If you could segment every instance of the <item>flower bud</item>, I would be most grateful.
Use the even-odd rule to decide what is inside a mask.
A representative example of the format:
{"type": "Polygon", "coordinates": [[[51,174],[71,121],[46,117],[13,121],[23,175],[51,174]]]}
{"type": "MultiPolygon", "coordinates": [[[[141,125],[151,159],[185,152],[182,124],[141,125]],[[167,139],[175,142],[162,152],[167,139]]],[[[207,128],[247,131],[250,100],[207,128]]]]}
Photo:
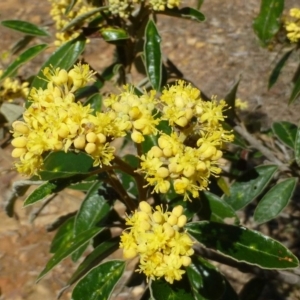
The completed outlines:
{"type": "Polygon", "coordinates": [[[29,133],[29,129],[27,125],[23,122],[19,121],[15,121],[12,125],[13,128],[16,132],[24,134],[28,134],[29,133]]]}
{"type": "Polygon", "coordinates": [[[91,143],[95,143],[97,139],[97,135],[93,132],[89,132],[86,136],[86,138],[87,142],[91,143]]]}
{"type": "Polygon", "coordinates": [[[182,265],[186,267],[190,265],[192,261],[190,257],[188,256],[183,256],[181,257],[182,263],[182,265]]]}
{"type": "Polygon", "coordinates": [[[162,212],[156,211],[155,211],[152,216],[154,222],[158,224],[161,224],[164,220],[164,218],[162,214],[160,213],[162,212]]]}
{"type": "Polygon", "coordinates": [[[67,137],[69,134],[69,130],[68,126],[64,123],[63,122],[60,126],[60,129],[59,127],[57,134],[58,132],[58,135],[62,138],[67,138],[67,137]]]}
{"type": "Polygon", "coordinates": [[[159,184],[159,192],[163,194],[167,193],[169,191],[170,187],[170,182],[165,180],[159,184]]]}
{"type": "Polygon", "coordinates": [[[150,214],[152,212],[152,208],[151,207],[146,201],[141,201],[139,204],[139,206],[140,210],[148,214],[150,214]]]}
{"type": "Polygon", "coordinates": [[[129,115],[132,120],[136,120],[141,117],[142,114],[140,110],[137,106],[132,107],[129,111],[129,115]]]}
{"type": "Polygon", "coordinates": [[[161,178],[165,178],[169,176],[169,171],[168,169],[164,167],[159,167],[161,168],[158,168],[157,172],[157,176],[161,178]]]}
{"type": "Polygon", "coordinates": [[[217,153],[216,151],[215,156],[214,154],[211,158],[211,160],[217,160],[221,158],[223,154],[221,150],[217,150],[217,153]]]}
{"type": "Polygon", "coordinates": [[[179,205],[177,206],[175,206],[172,211],[172,214],[179,218],[182,214],[183,212],[183,206],[179,205]]]}
{"type": "Polygon", "coordinates": [[[74,147],[77,149],[84,149],[86,144],[85,136],[83,135],[79,135],[74,141],[74,147]]]}
{"type": "Polygon", "coordinates": [[[27,149],[25,148],[16,148],[12,150],[11,156],[14,158],[18,158],[25,154],[27,151],[27,149]]]}
{"type": "Polygon", "coordinates": [[[186,127],[188,123],[188,122],[187,118],[183,116],[183,117],[178,118],[175,122],[175,123],[181,127],[186,127]]]}
{"type": "Polygon", "coordinates": [[[123,252],[123,258],[125,259],[129,259],[134,258],[138,254],[136,250],[132,248],[128,249],[124,249],[123,252]]]}
{"type": "Polygon", "coordinates": [[[163,156],[163,151],[157,146],[153,146],[150,151],[151,151],[152,155],[157,158],[159,158],[163,156]]]}
{"type": "Polygon", "coordinates": [[[99,143],[104,144],[106,141],[106,136],[104,134],[100,133],[98,133],[97,136],[99,143]]]}
{"type": "Polygon", "coordinates": [[[26,146],[27,142],[27,138],[23,137],[16,137],[18,138],[14,138],[11,143],[14,147],[19,148],[24,148],[26,146]]]}
{"type": "Polygon", "coordinates": [[[171,214],[168,218],[167,222],[172,226],[176,225],[178,220],[178,219],[175,215],[171,214]]]}
{"type": "Polygon", "coordinates": [[[163,224],[164,232],[169,238],[173,237],[175,235],[175,231],[172,226],[168,223],[167,222],[163,224]]]}
{"type": "Polygon", "coordinates": [[[186,215],[182,215],[178,217],[177,225],[180,229],[181,228],[185,226],[187,222],[187,218],[186,215]]]}
{"type": "Polygon", "coordinates": [[[133,125],[135,129],[139,130],[143,130],[147,124],[147,120],[143,118],[141,118],[133,122],[133,125]]]}
{"type": "Polygon", "coordinates": [[[171,157],[173,154],[173,152],[171,148],[163,148],[163,153],[165,157],[171,157]]]}
{"type": "Polygon", "coordinates": [[[89,154],[91,154],[96,151],[96,144],[92,143],[87,143],[87,145],[85,147],[85,151],[89,154]]]}
{"type": "Polygon", "coordinates": [[[145,140],[143,134],[138,131],[133,131],[131,135],[131,139],[136,143],[139,144],[143,142],[145,140]]]}
{"type": "Polygon", "coordinates": [[[150,230],[151,226],[150,223],[144,220],[143,219],[140,223],[140,229],[146,231],[150,230]]]}
{"type": "Polygon", "coordinates": [[[196,170],[201,172],[205,172],[207,169],[206,163],[202,161],[200,161],[197,163],[196,170]]]}
{"type": "Polygon", "coordinates": [[[186,177],[190,177],[194,175],[195,173],[195,169],[192,165],[188,165],[184,168],[183,173],[183,175],[186,177]]]}

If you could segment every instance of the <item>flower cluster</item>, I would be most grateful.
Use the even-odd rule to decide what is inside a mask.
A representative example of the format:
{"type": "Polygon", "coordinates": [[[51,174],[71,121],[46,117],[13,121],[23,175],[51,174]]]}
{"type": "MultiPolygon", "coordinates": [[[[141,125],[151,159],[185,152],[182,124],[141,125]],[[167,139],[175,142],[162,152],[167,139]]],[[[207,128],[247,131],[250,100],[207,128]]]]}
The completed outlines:
{"type": "Polygon", "coordinates": [[[129,225],[129,229],[124,231],[121,236],[120,248],[123,248],[123,257],[126,259],[135,258],[138,254],[140,261],[138,272],[142,272],[150,279],[154,280],[158,278],[164,277],[166,281],[172,284],[175,280],[180,280],[185,272],[182,268],[191,265],[191,256],[195,252],[192,248],[193,242],[183,229],[187,221],[187,217],[183,213],[183,207],[179,205],[173,208],[172,212],[164,212],[160,206],[156,206],[154,211],[146,201],[142,201],[139,205],[139,211],[135,211],[134,214],[126,219],[126,224],[129,225]]]}
{"type": "MultiPolygon", "coordinates": [[[[27,96],[29,91],[28,87],[29,83],[27,82],[20,83],[19,80],[7,77],[1,82],[0,89],[0,104],[5,101],[12,101],[12,100],[17,98],[21,98],[25,99],[27,96]]],[[[0,77],[3,73],[2,69],[0,70],[0,77]]]]}
{"type": "MultiPolygon", "coordinates": [[[[57,31],[62,30],[69,22],[78,17],[96,8],[90,4],[90,1],[81,0],[77,0],[74,6],[70,12],[66,14],[66,10],[72,2],[71,0],[49,0],[52,6],[51,9],[50,14],[55,22],[55,26],[57,31]]],[[[79,30],[84,23],[80,22],[75,26],[70,29],[64,32],[57,32],[56,37],[55,46],[59,46],[64,43],[79,36],[80,32],[79,30]]],[[[88,19],[84,21],[90,21],[88,19]]]]}
{"type": "Polygon", "coordinates": [[[124,135],[124,132],[120,132],[113,121],[114,115],[97,112],[95,115],[89,105],[84,106],[79,102],[75,102],[74,92],[88,83],[92,81],[93,72],[90,70],[88,65],[79,63],[68,72],[62,69],[45,68],[43,72],[48,82],[46,89],[32,89],[29,98],[31,105],[23,114],[24,121],[17,121],[13,123],[13,137],[12,144],[15,148],[12,153],[12,156],[20,160],[15,164],[18,172],[29,175],[37,174],[42,167],[44,156],[50,151],[69,150],[86,152],[94,158],[94,165],[109,165],[113,157],[114,148],[109,145],[109,141],[116,137],[124,135]]]}
{"type": "Polygon", "coordinates": [[[287,36],[289,40],[293,43],[297,43],[300,39],[300,9],[298,8],[292,8],[289,14],[292,20],[286,20],[285,23],[285,27],[287,32],[287,36]]]}
{"type": "Polygon", "coordinates": [[[176,193],[184,196],[184,200],[190,199],[190,194],[195,198],[199,196],[199,191],[207,189],[210,175],[216,176],[222,171],[219,167],[219,160],[222,156],[222,147],[224,142],[228,142],[233,140],[232,133],[223,129],[222,124],[224,117],[222,112],[227,104],[222,100],[218,103],[214,98],[210,101],[203,101],[200,96],[200,91],[190,85],[186,85],[182,80],[175,85],[165,88],[159,101],[162,107],[162,119],[168,121],[171,128],[173,128],[173,132],[169,135],[165,133],[160,133],[157,146],[153,146],[147,153],[141,156],[141,165],[140,172],[144,174],[149,186],[154,186],[154,191],[158,193],[168,193],[172,183],[176,193]]]}

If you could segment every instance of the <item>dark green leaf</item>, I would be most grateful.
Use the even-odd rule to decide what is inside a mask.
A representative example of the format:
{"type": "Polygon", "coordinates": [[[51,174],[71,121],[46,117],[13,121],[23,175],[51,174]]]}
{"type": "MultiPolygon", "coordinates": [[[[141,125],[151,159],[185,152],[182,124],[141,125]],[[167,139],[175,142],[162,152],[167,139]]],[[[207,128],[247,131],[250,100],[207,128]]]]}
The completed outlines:
{"type": "Polygon", "coordinates": [[[259,166],[252,169],[243,174],[239,179],[230,186],[230,196],[224,195],[223,199],[236,210],[238,210],[242,208],[248,204],[256,198],[260,194],[261,194],[268,184],[277,170],[279,168],[275,165],[267,165],[263,166],[259,166]]]}
{"type": "Polygon", "coordinates": [[[122,28],[104,27],[106,28],[101,29],[100,32],[104,40],[108,42],[116,41],[121,40],[128,39],[129,37],[127,31],[122,28]]]}
{"type": "Polygon", "coordinates": [[[92,228],[87,231],[82,233],[75,238],[72,239],[66,246],[66,248],[61,249],[54,254],[53,256],[48,262],[46,266],[43,270],[39,275],[37,279],[38,282],[42,277],[43,277],[53,268],[65,258],[70,255],[79,248],[86,243],[101,231],[104,229],[102,228],[92,228]]]}
{"type": "Polygon", "coordinates": [[[281,72],[281,71],[285,64],[288,59],[293,51],[295,50],[293,49],[285,53],[277,63],[272,71],[271,76],[270,74],[268,85],[268,89],[270,89],[276,82],[281,72]]]}
{"type": "Polygon", "coordinates": [[[18,53],[27,47],[30,42],[35,38],[34,36],[26,35],[19,39],[16,43],[14,43],[10,50],[10,52],[13,56],[14,55],[18,53]]]}
{"type": "Polygon", "coordinates": [[[181,9],[176,8],[172,9],[167,9],[161,13],[174,17],[182,18],[187,19],[198,22],[202,22],[205,21],[205,17],[203,13],[202,14],[199,10],[189,7],[185,7],[181,9]]]}
{"type": "Polygon", "coordinates": [[[200,257],[193,258],[192,264],[186,269],[188,278],[189,279],[192,291],[196,300],[219,300],[222,296],[225,290],[225,282],[223,276],[219,272],[217,268],[211,264],[206,260],[200,257]]]}
{"type": "MultiPolygon", "coordinates": [[[[103,226],[104,219],[110,211],[110,206],[108,202],[104,198],[102,195],[99,195],[99,190],[103,184],[102,182],[95,182],[87,194],[79,210],[75,219],[74,228],[74,238],[75,238],[82,233],[96,226],[97,224],[100,225],[99,222],[103,226]]],[[[89,244],[86,244],[72,254],[73,261],[77,261],[85,250],[89,244]]]]}
{"type": "Polygon", "coordinates": [[[298,126],[295,139],[294,147],[295,159],[298,166],[300,166],[300,126],[298,126]]]}
{"type": "Polygon", "coordinates": [[[254,218],[255,222],[259,223],[263,223],[268,221],[278,216],[279,213],[285,208],[293,194],[297,183],[297,178],[289,178],[277,184],[269,191],[263,197],[258,204],[254,213],[254,218]]]}
{"type": "Polygon", "coordinates": [[[75,18],[73,18],[71,22],[66,25],[61,31],[64,32],[69,30],[73,27],[78,25],[81,27],[84,21],[88,18],[89,18],[99,12],[107,9],[107,7],[99,7],[88,11],[82,14],[80,14],[75,18]]]}
{"type": "Polygon", "coordinates": [[[236,115],[235,112],[235,103],[237,90],[240,82],[240,77],[225,97],[224,99],[228,106],[226,110],[224,111],[224,115],[228,118],[227,121],[227,122],[232,124],[233,121],[236,115]]]}
{"type": "Polygon", "coordinates": [[[154,21],[150,19],[146,27],[145,32],[144,57],[145,55],[145,66],[149,80],[152,86],[156,91],[160,91],[161,86],[162,64],[162,58],[160,45],[161,41],[161,38],[155,25],[154,21]]]}
{"type": "Polygon", "coordinates": [[[87,191],[92,187],[96,180],[98,180],[97,176],[95,175],[93,176],[91,176],[86,179],[74,184],[72,184],[68,187],[71,189],[83,191],[87,191]]]}
{"type": "Polygon", "coordinates": [[[260,40],[263,46],[267,46],[273,37],[278,31],[280,29],[281,15],[283,11],[284,7],[284,0],[262,0],[261,3],[260,12],[258,16],[254,20],[253,24],[253,28],[256,34],[260,40]]]}
{"type": "Polygon", "coordinates": [[[45,30],[41,28],[36,25],[26,21],[16,20],[5,20],[0,23],[4,26],[30,35],[37,36],[50,36],[50,34],[45,30]]]}
{"type": "Polygon", "coordinates": [[[201,217],[201,219],[213,221],[223,223],[227,221],[228,222],[237,224],[239,223],[239,219],[235,212],[230,205],[227,204],[224,200],[213,194],[209,192],[204,192],[201,196],[201,209],[199,213],[201,217]]]}
{"type": "Polygon", "coordinates": [[[156,280],[151,282],[151,286],[152,294],[155,300],[194,300],[194,298],[191,292],[186,290],[182,285],[183,281],[182,280],[178,281],[175,281],[174,284],[170,284],[164,280],[160,279],[161,280],[156,280]]]}
{"type": "Polygon", "coordinates": [[[46,182],[33,191],[26,199],[23,205],[25,207],[29,205],[31,205],[41,200],[43,200],[43,198],[53,193],[57,186],[56,184],[50,182],[46,182]]]}
{"type": "Polygon", "coordinates": [[[141,143],[142,147],[143,153],[145,153],[149,151],[153,146],[157,145],[157,141],[158,137],[154,135],[148,135],[143,137],[145,137],[145,140],[141,143]]]}
{"type": "Polygon", "coordinates": [[[62,249],[65,249],[69,247],[72,241],[73,237],[73,231],[75,215],[67,220],[61,225],[51,243],[50,249],[50,253],[54,253],[58,251],[62,251],[62,249]]]}
{"type": "Polygon", "coordinates": [[[9,65],[0,78],[0,80],[1,80],[9,76],[25,63],[33,58],[43,51],[48,45],[46,44],[41,44],[32,47],[26,50],[16,58],[14,62],[9,65]]]}
{"type": "Polygon", "coordinates": [[[89,300],[105,300],[109,299],[114,288],[117,283],[125,270],[125,261],[117,260],[112,260],[104,263],[98,266],[93,269],[81,280],[77,284],[74,289],[72,293],[72,300],[79,300],[86,299],[87,295],[89,300]]]}
{"type": "Polygon", "coordinates": [[[283,121],[281,122],[274,122],[272,125],[272,130],[279,140],[289,147],[293,149],[294,149],[295,140],[297,131],[297,127],[296,125],[289,122],[283,121]]]}
{"type": "Polygon", "coordinates": [[[53,68],[59,68],[68,70],[72,67],[85,48],[85,44],[86,40],[81,36],[64,44],[54,52],[44,64],[38,74],[34,79],[31,86],[32,87],[45,89],[47,87],[47,83],[44,79],[43,71],[45,67],[53,66],[53,68]]]}
{"type": "Polygon", "coordinates": [[[69,286],[75,282],[85,274],[96,265],[113,252],[118,249],[120,240],[119,237],[116,237],[110,240],[106,241],[105,241],[96,247],[85,259],[78,267],[76,271],[72,274],[72,276],[68,282],[69,286]]]}
{"type": "Polygon", "coordinates": [[[258,278],[255,277],[248,281],[243,287],[240,293],[239,294],[239,299],[242,300],[258,300],[261,295],[265,286],[266,286],[267,282],[267,280],[266,279],[258,278]]]}
{"type": "Polygon", "coordinates": [[[293,103],[298,97],[300,94],[300,76],[299,76],[294,84],[291,95],[289,100],[289,104],[293,103]]]}
{"type": "Polygon", "coordinates": [[[87,105],[89,104],[94,111],[95,112],[99,112],[101,111],[102,103],[102,95],[99,93],[92,95],[85,103],[85,105],[87,105]]]}
{"type": "Polygon", "coordinates": [[[93,167],[93,159],[85,153],[81,152],[80,153],[70,152],[66,153],[62,151],[57,152],[53,152],[49,154],[46,158],[44,162],[43,169],[40,174],[42,180],[51,180],[59,178],[63,178],[70,177],[74,175],[83,174],[88,174],[93,167]]]}
{"type": "Polygon", "coordinates": [[[215,250],[238,261],[259,266],[259,267],[273,269],[281,269],[294,268],[298,266],[298,260],[292,253],[281,244],[275,240],[263,235],[259,232],[250,230],[245,227],[241,227],[213,222],[204,221],[200,222],[188,223],[185,227],[190,235],[194,237],[197,241],[207,247],[215,250]]]}

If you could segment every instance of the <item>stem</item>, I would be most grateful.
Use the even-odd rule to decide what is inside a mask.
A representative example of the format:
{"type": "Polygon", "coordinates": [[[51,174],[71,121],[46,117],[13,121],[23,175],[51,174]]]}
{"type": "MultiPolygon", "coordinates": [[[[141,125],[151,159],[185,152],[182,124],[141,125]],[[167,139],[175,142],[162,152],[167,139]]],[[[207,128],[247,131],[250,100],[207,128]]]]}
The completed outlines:
{"type": "Polygon", "coordinates": [[[109,177],[109,181],[113,188],[115,188],[117,192],[120,196],[122,200],[127,207],[130,211],[134,211],[136,209],[136,205],[133,200],[132,200],[123,186],[120,182],[117,176],[114,171],[110,170],[112,171],[107,171],[107,173],[109,177]]]}
{"type": "Polygon", "coordinates": [[[130,165],[123,161],[120,157],[116,156],[115,157],[114,162],[117,164],[120,170],[130,175],[134,178],[136,182],[140,200],[146,200],[147,198],[147,189],[144,188],[145,184],[144,178],[139,174],[137,173],[135,169],[133,169],[130,165]]]}

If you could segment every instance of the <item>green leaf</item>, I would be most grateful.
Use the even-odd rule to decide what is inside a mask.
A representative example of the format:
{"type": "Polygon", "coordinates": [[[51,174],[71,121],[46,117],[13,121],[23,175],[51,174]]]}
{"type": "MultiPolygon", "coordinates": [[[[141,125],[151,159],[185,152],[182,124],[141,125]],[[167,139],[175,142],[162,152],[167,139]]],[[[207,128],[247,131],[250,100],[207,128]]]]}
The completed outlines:
{"type": "Polygon", "coordinates": [[[108,42],[116,41],[121,40],[127,39],[130,37],[127,31],[122,28],[104,27],[106,28],[101,29],[100,32],[104,40],[108,42]]]}
{"type": "Polygon", "coordinates": [[[246,172],[233,183],[230,187],[230,196],[224,195],[223,199],[236,210],[238,210],[244,207],[252,201],[261,194],[268,184],[277,170],[279,168],[275,165],[266,165],[264,166],[259,166],[246,172]]]}
{"type": "Polygon", "coordinates": [[[183,287],[183,280],[177,281],[174,282],[174,284],[170,284],[164,280],[160,279],[161,280],[156,280],[151,282],[151,286],[152,294],[155,300],[194,300],[194,298],[191,292],[186,290],[184,285],[183,287]]]}
{"type": "Polygon", "coordinates": [[[118,249],[120,240],[119,237],[115,237],[115,238],[105,241],[96,247],[84,260],[78,267],[77,269],[72,275],[68,282],[69,286],[75,282],[85,274],[97,264],[99,263],[110,254],[118,249]]]}
{"type": "MultiPolygon", "coordinates": [[[[86,40],[81,36],[64,44],[53,53],[43,65],[37,76],[34,79],[31,86],[38,89],[40,88],[44,89],[47,87],[47,83],[44,79],[43,71],[45,67],[49,67],[51,65],[54,69],[59,67],[59,68],[68,70],[72,67],[85,48],[85,44],[86,40]]],[[[27,102],[27,106],[29,105],[27,102]]]]}
{"type": "Polygon", "coordinates": [[[70,4],[69,5],[66,9],[65,11],[65,15],[67,15],[73,8],[77,2],[79,0],[70,0],[70,4]]]}
{"type": "Polygon", "coordinates": [[[29,22],[18,20],[5,20],[1,22],[2,25],[11,29],[25,33],[28,35],[37,36],[50,36],[50,34],[45,30],[29,22]]]}
{"type": "Polygon", "coordinates": [[[14,62],[11,63],[3,73],[0,79],[1,80],[9,76],[14,72],[20,67],[27,62],[36,56],[44,50],[48,45],[46,44],[41,44],[32,47],[26,50],[16,58],[14,62]]]}
{"type": "Polygon", "coordinates": [[[300,94],[300,76],[299,76],[294,84],[292,92],[289,100],[289,104],[293,103],[296,100],[300,94]]]}
{"type": "Polygon", "coordinates": [[[241,227],[213,222],[204,221],[200,222],[188,223],[185,227],[190,235],[207,248],[211,248],[238,261],[258,266],[263,268],[274,269],[281,269],[294,268],[298,266],[298,260],[290,251],[277,241],[263,235],[259,232],[253,231],[245,227],[241,227]]]}
{"type": "Polygon", "coordinates": [[[73,231],[75,216],[73,216],[64,222],[60,227],[54,237],[51,243],[50,249],[50,253],[55,253],[70,246],[71,243],[73,238],[73,231]]]}
{"type": "Polygon", "coordinates": [[[243,287],[240,293],[239,294],[239,299],[242,300],[258,300],[261,295],[267,283],[267,280],[265,279],[255,277],[248,281],[243,287]]]}
{"type": "Polygon", "coordinates": [[[18,53],[27,47],[32,40],[34,40],[35,37],[33,36],[26,35],[22,37],[15,43],[13,45],[10,49],[10,54],[13,55],[17,54],[18,53]]]}
{"type": "Polygon", "coordinates": [[[87,105],[89,104],[94,111],[95,112],[99,112],[101,111],[102,103],[102,95],[99,93],[97,93],[95,94],[88,98],[88,99],[85,103],[85,105],[87,105]]]}
{"type": "Polygon", "coordinates": [[[62,151],[53,152],[48,155],[44,161],[43,169],[39,174],[42,180],[52,180],[54,179],[70,177],[74,175],[84,174],[88,174],[93,167],[93,159],[85,153],[81,152],[77,153],[71,152],[66,153],[62,151]]]}
{"type": "Polygon", "coordinates": [[[300,126],[298,126],[295,139],[294,147],[295,159],[298,166],[300,166],[300,126]]]}
{"type": "Polygon", "coordinates": [[[225,289],[225,282],[223,276],[219,272],[217,268],[201,257],[197,257],[193,259],[192,264],[186,268],[188,279],[189,279],[192,291],[196,300],[219,300],[224,293],[225,289]]]}
{"type": "Polygon", "coordinates": [[[46,182],[34,190],[26,199],[23,205],[25,207],[33,204],[41,200],[48,195],[52,194],[57,187],[57,185],[53,183],[49,182],[46,182]]]}
{"type": "Polygon", "coordinates": [[[70,255],[79,248],[85,244],[96,235],[101,231],[104,229],[102,228],[92,228],[88,230],[87,230],[71,240],[66,246],[66,247],[56,252],[48,262],[46,266],[43,270],[39,275],[37,279],[37,282],[43,277],[52,269],[65,258],[70,255]]]}
{"type": "Polygon", "coordinates": [[[275,84],[280,74],[282,69],[293,51],[295,50],[293,49],[291,49],[291,50],[285,53],[277,63],[271,73],[270,78],[269,76],[268,89],[269,89],[275,84]]]}
{"type": "Polygon", "coordinates": [[[226,110],[224,111],[224,115],[228,118],[228,122],[233,122],[234,118],[236,117],[235,110],[235,103],[237,90],[240,82],[240,77],[225,97],[224,99],[228,106],[226,110]]]}
{"type": "Polygon", "coordinates": [[[201,194],[201,209],[199,213],[201,219],[213,221],[223,223],[227,221],[232,221],[236,224],[240,223],[239,222],[239,219],[232,207],[226,203],[223,199],[220,198],[216,195],[209,192],[205,192],[201,194]]]}
{"type": "Polygon", "coordinates": [[[161,86],[162,64],[162,58],[160,45],[161,41],[161,38],[159,34],[156,26],[153,20],[150,19],[147,24],[145,31],[145,42],[144,46],[145,66],[149,80],[152,86],[156,91],[160,91],[161,86]]]}
{"type": "Polygon", "coordinates": [[[187,19],[198,22],[202,22],[205,21],[205,17],[203,13],[202,14],[199,10],[189,7],[185,7],[181,9],[176,8],[172,9],[166,9],[165,11],[161,12],[160,13],[174,17],[182,18],[187,19]]]}
{"type": "Polygon", "coordinates": [[[144,153],[148,152],[153,146],[157,145],[158,136],[152,135],[148,135],[144,136],[145,140],[141,143],[143,152],[144,153]]]}
{"type": "Polygon", "coordinates": [[[85,192],[89,190],[98,179],[99,178],[95,175],[93,176],[91,176],[85,179],[80,181],[80,182],[73,184],[71,184],[68,188],[81,191],[85,191],[85,192]]]}
{"type": "Polygon", "coordinates": [[[254,218],[255,222],[259,223],[263,223],[268,221],[278,216],[279,213],[285,208],[293,194],[294,191],[297,184],[297,178],[289,178],[277,184],[265,194],[258,204],[254,213],[254,218]]]}
{"type": "Polygon", "coordinates": [[[281,17],[284,7],[284,0],[262,0],[261,3],[260,12],[258,16],[254,20],[253,24],[253,28],[256,34],[260,40],[263,46],[267,46],[273,37],[278,31],[280,28],[281,17]]]}
{"type": "Polygon", "coordinates": [[[93,269],[81,280],[77,284],[74,289],[72,293],[72,300],[79,300],[86,299],[87,295],[89,300],[105,300],[109,299],[114,288],[117,283],[121,277],[125,270],[125,262],[120,260],[112,260],[104,263],[98,266],[93,269]]]}
{"type": "Polygon", "coordinates": [[[272,125],[272,129],[274,133],[280,141],[289,147],[293,149],[294,149],[295,142],[297,130],[297,126],[296,125],[289,122],[283,121],[281,122],[274,122],[272,125]]]}
{"type": "MultiPolygon", "coordinates": [[[[102,182],[95,182],[94,184],[88,192],[76,216],[74,226],[74,231],[73,233],[75,238],[83,232],[95,227],[97,224],[100,225],[99,222],[101,222],[101,226],[105,226],[103,225],[104,219],[108,214],[110,210],[110,205],[102,195],[99,195],[99,190],[103,184],[102,182]]],[[[85,250],[89,244],[86,244],[75,252],[73,253],[72,257],[73,261],[77,261],[85,250]]]]}

